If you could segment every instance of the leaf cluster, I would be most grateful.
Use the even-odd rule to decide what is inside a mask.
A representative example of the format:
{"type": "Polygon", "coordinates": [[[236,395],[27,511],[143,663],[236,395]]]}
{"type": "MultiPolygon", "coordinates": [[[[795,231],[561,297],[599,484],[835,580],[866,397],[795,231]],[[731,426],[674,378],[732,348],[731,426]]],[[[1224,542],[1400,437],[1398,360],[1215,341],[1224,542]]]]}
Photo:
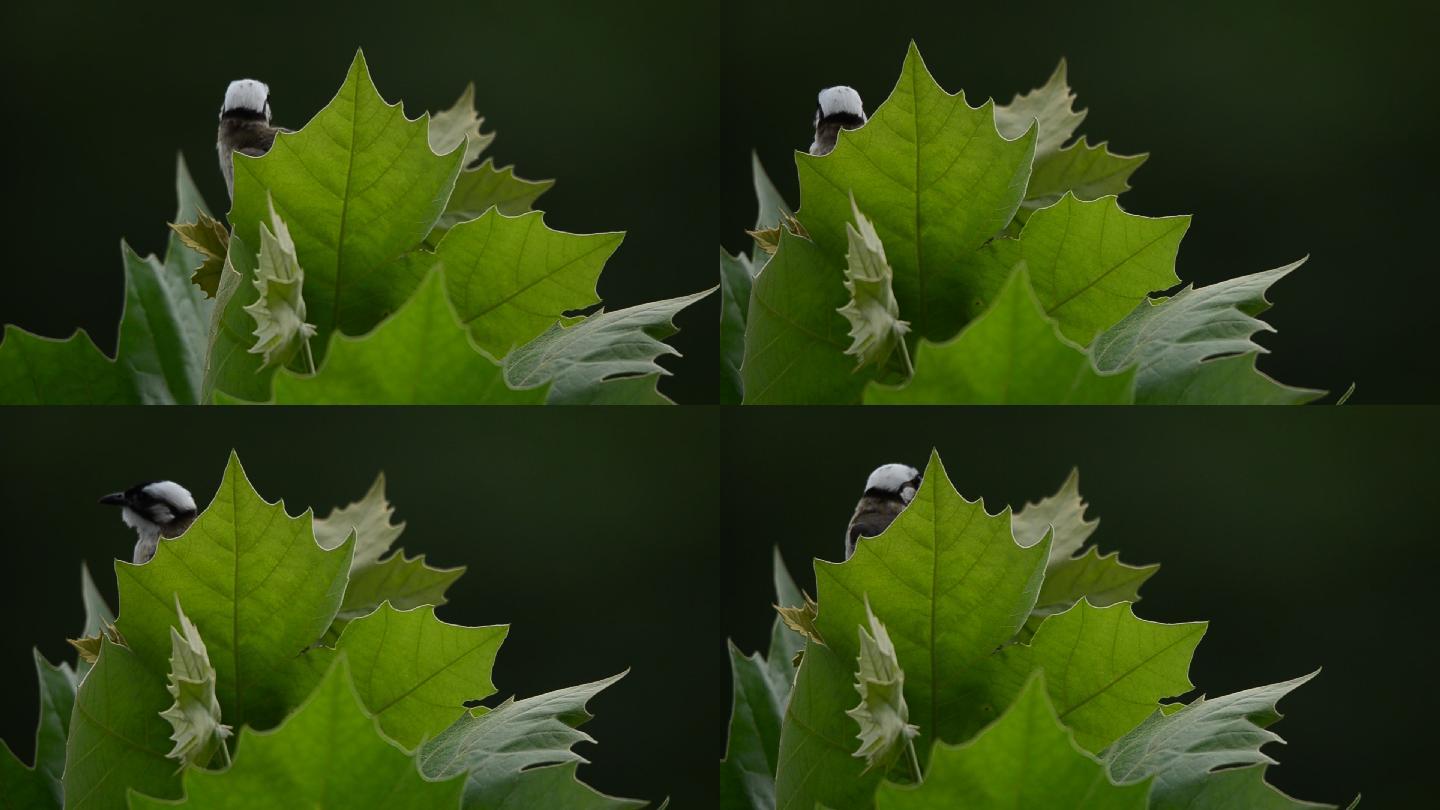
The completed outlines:
{"type": "Polygon", "coordinates": [[[225,222],[210,214],[181,157],[177,167],[178,206],[164,260],[123,249],[126,291],[116,356],[108,357],[80,330],[64,341],[40,337],[8,325],[0,342],[0,403],[59,404],[279,403],[504,404],[601,402],[668,403],[655,386],[666,371],[656,359],[678,353],[662,341],[676,331],[671,318],[705,293],[610,312],[598,311],[597,280],[625,234],[572,234],[550,228],[532,205],[554,182],[526,180],[482,154],[496,136],[482,131],[472,83],[451,108],[413,120],[381,97],[359,52],[334,98],[299,131],[280,133],[267,155],[234,155],[234,200],[225,222]]]}

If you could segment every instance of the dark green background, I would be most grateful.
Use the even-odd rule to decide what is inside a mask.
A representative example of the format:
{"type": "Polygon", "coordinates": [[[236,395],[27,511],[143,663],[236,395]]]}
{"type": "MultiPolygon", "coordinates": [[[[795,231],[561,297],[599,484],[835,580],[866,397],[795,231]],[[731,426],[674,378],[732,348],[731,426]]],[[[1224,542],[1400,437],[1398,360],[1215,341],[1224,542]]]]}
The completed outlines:
{"type": "Polygon", "coordinates": [[[932,72],[947,91],[965,90],[972,105],[993,97],[1002,102],[1045,81],[1061,56],[1068,57],[1071,83],[1090,114],[1081,131],[1123,153],[1151,152],[1123,200],[1128,210],[1144,215],[1194,214],[1194,222],[1179,251],[1179,277],[1200,284],[1283,265],[1309,253],[1311,261],[1272,290],[1277,306],[1265,318],[1280,331],[1260,341],[1274,351],[1259,366],[1284,382],[1339,391],[1355,381],[1357,403],[1440,402],[1440,355],[1436,351],[1434,302],[1439,294],[1432,223],[1440,212],[1440,112],[1434,10],[1422,4],[1396,2],[1176,2],[868,3],[857,1],[738,0],[727,5],[721,78],[723,209],[718,237],[730,250],[749,249],[742,230],[755,220],[748,156],[755,148],[787,199],[799,203],[792,150],[808,148],[816,92],[835,83],[855,86],[872,113],[894,87],[910,38],[915,38],[932,72]]]}
{"type": "Polygon", "coordinates": [[[715,763],[703,741],[724,721],[724,706],[714,700],[724,676],[713,664],[720,550],[714,494],[718,488],[716,422],[704,410],[574,409],[562,420],[555,411],[516,409],[228,409],[224,411],[10,409],[0,432],[0,545],[7,559],[0,569],[0,614],[8,618],[0,643],[0,668],[10,689],[0,711],[0,735],[29,762],[38,702],[29,649],[34,646],[52,660],[73,658],[64,640],[81,629],[80,563],[86,559],[113,608],[116,594],[111,557],[129,557],[135,538],[114,509],[96,504],[97,496],[142,481],[170,477],[187,485],[203,505],[218,487],[230,448],[236,449],[254,486],[268,501],[283,497],[292,514],[312,505],[321,515],[364,494],[377,472],[384,469],[398,519],[408,524],[398,544],[436,564],[469,566],[438,615],[457,624],[512,624],[494,669],[498,696],[531,695],[608,676],[630,667],[630,674],[590,703],[596,718],[584,727],[600,744],[580,746],[582,778],[609,793],[658,800],[669,794],[677,807],[705,806],[716,790],[715,763]]]}
{"type": "MultiPolygon", "coordinates": [[[[697,292],[717,283],[712,232],[718,216],[717,52],[714,3],[596,3],[360,0],[341,4],[296,2],[198,3],[193,0],[118,4],[57,0],[41,3],[7,3],[0,13],[0,79],[6,111],[7,270],[0,319],[54,337],[84,326],[106,352],[112,352],[124,286],[118,245],[123,236],[141,253],[161,252],[174,209],[173,170],[176,150],[183,151],[212,209],[227,208],[214,145],[218,110],[228,80],[249,75],[269,82],[276,122],[298,128],[327,103],[341,84],[357,47],[364,47],[375,83],[387,101],[403,100],[408,116],[450,106],[469,80],[477,84],[477,107],[498,138],[487,153],[527,178],[557,178],[557,185],[538,201],[551,227],[575,232],[628,231],[627,239],[605,268],[598,289],[609,309],[697,292]]],[[[711,296],[677,317],[682,332],[671,341],[686,357],[663,361],[677,376],[660,387],[678,401],[713,402],[716,396],[717,299],[711,296]]]]}
{"type": "MultiPolygon", "coordinates": [[[[1375,808],[1424,806],[1433,792],[1431,675],[1437,532],[1433,510],[1440,473],[1440,432],[1433,409],[1329,408],[1287,411],[1256,409],[928,409],[891,409],[726,411],[723,474],[728,505],[721,524],[728,578],[722,613],[725,631],[746,652],[765,648],[772,619],[771,548],[778,543],[801,586],[815,593],[811,557],[841,558],[845,528],[870,469],[893,460],[923,467],[932,447],[938,448],[951,479],[966,498],[983,497],[992,512],[1052,494],[1076,465],[1091,516],[1102,519],[1093,541],[1130,563],[1163,563],[1143,591],[1137,614],[1156,621],[1211,620],[1191,670],[1192,681],[1211,696],[1295,677],[1323,666],[1322,674],[1280,704],[1286,718],[1275,728],[1290,744],[1266,749],[1282,763],[1271,771],[1271,781],[1303,799],[1347,804],[1357,791],[1375,808]]],[[[716,666],[726,667],[721,644],[710,651],[716,666]]]]}

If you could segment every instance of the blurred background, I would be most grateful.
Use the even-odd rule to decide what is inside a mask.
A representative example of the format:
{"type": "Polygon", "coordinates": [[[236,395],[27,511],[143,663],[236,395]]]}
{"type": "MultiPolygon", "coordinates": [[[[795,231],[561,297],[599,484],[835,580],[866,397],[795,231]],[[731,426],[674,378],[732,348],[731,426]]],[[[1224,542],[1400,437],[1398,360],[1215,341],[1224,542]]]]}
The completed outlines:
{"type": "Polygon", "coordinates": [[[75,658],[65,640],[81,630],[80,569],[85,560],[112,608],[117,604],[112,558],[129,558],[135,538],[116,510],[95,503],[105,493],[159,477],[180,481],[205,505],[216,490],[233,447],[262,498],[283,499],[292,515],[312,506],[319,515],[363,496],[378,472],[386,472],[388,497],[407,526],[397,545],[440,566],[468,566],[437,614],[448,623],[512,625],[495,665],[496,701],[511,695],[529,696],[631,670],[589,704],[595,718],[583,728],[600,743],[580,745],[582,779],[607,793],[656,800],[672,795],[676,807],[705,806],[716,793],[716,768],[707,746],[682,742],[705,740],[724,722],[725,704],[714,700],[724,676],[713,664],[720,550],[714,494],[718,489],[716,422],[695,410],[575,409],[562,421],[552,411],[517,409],[284,409],[130,409],[11,409],[0,434],[0,543],[7,558],[0,570],[0,614],[10,619],[0,639],[0,669],[11,689],[0,708],[0,736],[27,762],[31,762],[38,702],[30,651],[33,645],[52,661],[75,658]]]}
{"type": "Polygon", "coordinates": [[[1044,0],[1021,3],[863,3],[859,1],[737,0],[726,5],[721,46],[722,200],[718,239],[732,251],[750,248],[742,229],[753,226],[755,211],[749,161],[753,148],[792,206],[800,200],[792,152],[809,148],[817,91],[832,84],[854,85],[871,113],[890,94],[912,37],[939,83],[977,106],[990,96],[1003,103],[1045,81],[1064,56],[1078,105],[1091,111],[1080,132],[1120,153],[1150,153],[1123,199],[1126,209],[1142,215],[1195,215],[1179,253],[1178,275],[1197,286],[1286,264],[1308,254],[1310,262],[1271,291],[1276,307],[1264,317],[1279,331],[1260,340],[1274,352],[1259,367],[1288,384],[1342,391],[1355,381],[1354,403],[1440,402],[1440,353],[1436,353],[1432,304],[1440,291],[1429,224],[1440,212],[1440,111],[1433,10],[1395,0],[1255,3],[1244,0],[1186,3],[1044,0]]]}
{"type": "MultiPolygon", "coordinates": [[[[1270,770],[1270,781],[1301,799],[1346,805],[1357,792],[1373,807],[1423,807],[1434,786],[1427,730],[1436,717],[1431,677],[1435,660],[1426,624],[1434,606],[1437,532],[1432,507],[1440,474],[1440,430],[1430,409],[1005,409],[890,409],[725,411],[722,538],[728,584],[723,593],[723,630],[746,653],[765,649],[772,620],[771,549],[778,544],[797,583],[814,595],[813,557],[840,560],[846,526],[870,471],[881,463],[904,462],[923,468],[933,446],[962,496],[983,499],[991,513],[1054,493],[1075,466],[1090,515],[1101,520],[1091,542],[1133,564],[1163,564],[1144,588],[1136,613],[1152,621],[1211,621],[1191,668],[1191,681],[1211,696],[1324,671],[1280,704],[1285,718],[1275,729],[1289,744],[1266,749],[1281,765],[1270,770]]],[[[715,666],[729,670],[722,642],[709,650],[715,666]]],[[[724,722],[713,727],[717,753],[723,750],[724,722]]]]}
{"type": "MultiPolygon", "coordinates": [[[[7,107],[9,273],[0,303],[0,320],[49,336],[68,336],[77,326],[85,328],[105,352],[113,352],[124,287],[119,243],[123,237],[141,254],[162,252],[175,208],[175,152],[183,152],[208,203],[217,213],[228,208],[214,146],[218,110],[228,81],[249,75],[270,83],[276,122],[299,128],[338,91],[357,47],[364,47],[376,85],[388,102],[403,101],[408,116],[449,107],[470,80],[476,82],[476,107],[498,137],[486,153],[529,179],[556,178],[558,184],[537,202],[551,227],[574,232],[626,231],[628,236],[603,273],[597,289],[609,310],[696,292],[716,285],[716,258],[710,238],[718,218],[718,65],[715,3],[491,2],[487,0],[358,0],[343,4],[259,1],[210,9],[176,0],[120,4],[59,0],[6,4],[0,15],[0,82],[7,107]]],[[[681,402],[714,402],[717,390],[717,298],[711,296],[678,315],[680,334],[669,341],[686,356],[661,361],[677,375],[660,389],[681,402]]]]}

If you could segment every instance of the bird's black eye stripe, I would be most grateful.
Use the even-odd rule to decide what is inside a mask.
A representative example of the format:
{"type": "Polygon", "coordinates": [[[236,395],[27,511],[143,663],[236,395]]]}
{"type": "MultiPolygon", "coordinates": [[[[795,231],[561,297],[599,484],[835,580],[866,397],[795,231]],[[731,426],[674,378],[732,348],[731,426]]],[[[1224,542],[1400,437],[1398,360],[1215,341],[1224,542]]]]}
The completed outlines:
{"type": "Polygon", "coordinates": [[[865,123],[861,117],[855,114],[848,112],[837,112],[820,119],[820,123],[833,123],[837,124],[843,128],[857,128],[861,126],[865,123]]]}

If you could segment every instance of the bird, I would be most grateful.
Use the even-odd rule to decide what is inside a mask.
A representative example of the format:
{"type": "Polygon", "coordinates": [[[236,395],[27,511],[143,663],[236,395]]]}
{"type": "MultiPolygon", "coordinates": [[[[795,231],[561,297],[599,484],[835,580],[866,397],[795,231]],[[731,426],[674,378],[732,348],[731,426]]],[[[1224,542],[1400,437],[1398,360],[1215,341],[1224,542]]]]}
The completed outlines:
{"type": "Polygon", "coordinates": [[[849,559],[854,553],[861,537],[874,537],[884,532],[913,499],[921,484],[922,474],[914,467],[905,464],[891,463],[876,468],[868,477],[865,490],[856,507],[847,529],[845,543],[845,559],[849,559]]]}
{"type": "Polygon", "coordinates": [[[229,195],[233,200],[234,190],[232,151],[254,157],[264,156],[271,149],[277,134],[292,131],[272,124],[268,85],[255,79],[238,79],[228,85],[221,108],[217,136],[217,149],[221,168],[229,195]]]}
{"type": "Polygon", "coordinates": [[[814,118],[815,137],[809,148],[809,154],[815,156],[826,156],[834,149],[841,129],[853,130],[865,125],[867,121],[860,95],[853,88],[846,86],[834,86],[822,90],[818,95],[818,103],[814,118]]]}
{"type": "Polygon", "coordinates": [[[196,504],[189,490],[172,481],[164,480],[138,484],[126,490],[105,495],[99,499],[99,504],[121,506],[123,522],[137,531],[138,540],[134,548],[132,562],[138,565],[149,561],[156,552],[159,540],[178,537],[188,529],[197,516],[196,504]]]}

